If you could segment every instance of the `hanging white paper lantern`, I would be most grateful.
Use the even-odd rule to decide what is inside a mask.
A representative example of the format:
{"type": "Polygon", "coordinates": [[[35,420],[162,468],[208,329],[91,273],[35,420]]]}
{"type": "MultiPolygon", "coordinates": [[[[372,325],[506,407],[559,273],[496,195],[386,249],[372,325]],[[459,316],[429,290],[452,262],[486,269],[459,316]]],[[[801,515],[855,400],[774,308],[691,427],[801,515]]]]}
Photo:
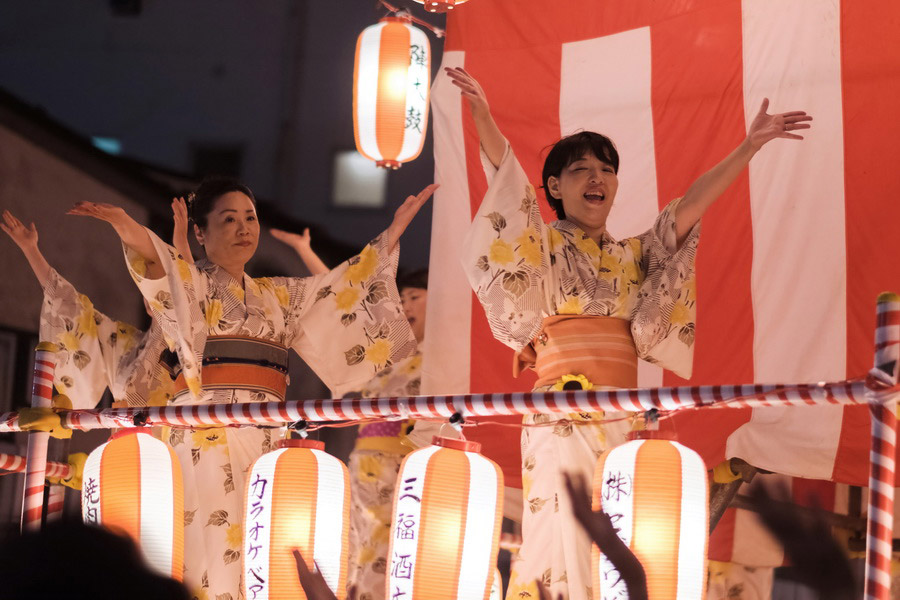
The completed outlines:
{"type": "Polygon", "coordinates": [[[379,166],[395,169],[418,156],[423,146],[428,122],[430,79],[430,46],[425,32],[411,25],[408,19],[388,17],[365,29],[358,38],[354,71],[354,89],[353,112],[356,147],[362,155],[374,161],[379,166]]]}
{"type": "Polygon", "coordinates": [[[435,437],[432,446],[412,452],[403,461],[397,478],[388,562],[387,597],[438,600],[488,600],[491,589],[498,549],[502,514],[503,476],[497,464],[479,454],[480,444],[463,440],[435,437]]]}
{"type": "Polygon", "coordinates": [[[137,543],[148,565],[161,574],[179,580],[183,577],[184,529],[183,481],[180,463],[171,448],[145,431],[137,429],[126,429],[113,435],[109,441],[96,448],[85,461],[82,482],[82,513],[84,522],[95,524],[129,536],[137,543]]]}
{"type": "MultiPolygon", "coordinates": [[[[594,475],[593,505],[610,515],[620,537],[641,562],[646,573],[649,599],[695,600],[703,597],[705,591],[708,530],[708,483],[706,467],[701,457],[694,451],[676,442],[659,439],[633,440],[606,451],[599,460],[594,475]]],[[[594,600],[616,600],[627,597],[625,585],[608,559],[594,545],[592,565],[594,600]]]]}
{"type": "Polygon", "coordinates": [[[325,452],[323,441],[291,439],[281,441],[278,449],[264,455],[255,461],[248,473],[244,515],[243,565],[246,596],[258,600],[289,598],[306,599],[299,581],[293,550],[298,549],[312,572],[318,566],[326,582],[339,599],[346,597],[350,499],[349,472],[341,461],[325,452]]]}

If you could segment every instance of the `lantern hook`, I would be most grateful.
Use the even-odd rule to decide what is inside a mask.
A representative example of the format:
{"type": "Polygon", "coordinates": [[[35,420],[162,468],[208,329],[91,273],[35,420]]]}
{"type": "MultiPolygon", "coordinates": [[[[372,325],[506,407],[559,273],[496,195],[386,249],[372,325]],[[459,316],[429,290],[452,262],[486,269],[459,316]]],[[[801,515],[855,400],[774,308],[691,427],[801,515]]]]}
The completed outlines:
{"type": "Polygon", "coordinates": [[[147,426],[148,420],[148,414],[144,411],[139,411],[134,414],[132,420],[135,427],[143,427],[147,426]]]}
{"type": "Polygon", "coordinates": [[[307,430],[309,425],[307,421],[303,419],[294,422],[289,425],[290,429],[298,433],[302,439],[306,439],[308,436],[307,430]]]}

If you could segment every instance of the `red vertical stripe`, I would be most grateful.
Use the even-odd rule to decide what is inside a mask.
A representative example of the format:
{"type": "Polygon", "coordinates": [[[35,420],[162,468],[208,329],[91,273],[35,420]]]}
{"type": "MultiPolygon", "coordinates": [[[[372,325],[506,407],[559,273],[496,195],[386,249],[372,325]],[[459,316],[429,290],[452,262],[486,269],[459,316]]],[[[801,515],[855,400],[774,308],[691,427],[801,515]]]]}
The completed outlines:
{"type": "MultiPolygon", "coordinates": [[[[709,3],[703,9],[656,24],[651,29],[652,51],[654,128],[659,196],[661,205],[684,194],[693,181],[732,151],[746,137],[743,97],[741,1],[709,3]]],[[[744,383],[753,381],[753,319],[750,283],[752,259],[752,237],[748,176],[746,170],[705,215],[697,264],[698,290],[698,318],[692,384],[744,383]]],[[[666,372],[665,385],[684,385],[683,380],[666,372]]]]}
{"type": "MultiPolygon", "coordinates": [[[[860,376],[873,366],[876,296],[883,291],[900,291],[900,261],[890,242],[900,238],[900,178],[896,175],[900,156],[897,140],[900,135],[900,114],[896,109],[896,100],[900,95],[900,46],[896,41],[900,28],[900,3],[877,0],[843,0],[841,8],[841,44],[847,271],[847,376],[860,376]]],[[[833,478],[864,485],[868,460],[870,418],[865,407],[846,407],[844,413],[841,440],[836,457],[833,478]]]]}

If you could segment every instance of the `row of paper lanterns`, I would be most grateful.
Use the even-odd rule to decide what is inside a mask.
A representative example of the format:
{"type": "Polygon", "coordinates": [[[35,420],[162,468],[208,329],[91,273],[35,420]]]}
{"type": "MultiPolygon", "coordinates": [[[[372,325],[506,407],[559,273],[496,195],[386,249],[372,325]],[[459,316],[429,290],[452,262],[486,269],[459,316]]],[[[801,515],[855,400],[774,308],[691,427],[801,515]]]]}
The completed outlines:
{"type": "MultiPolygon", "coordinates": [[[[442,600],[499,598],[499,582],[495,574],[502,512],[503,476],[497,465],[479,454],[479,443],[435,437],[433,445],[410,453],[402,463],[396,484],[388,561],[387,597],[442,600]]],[[[323,443],[310,440],[284,440],[278,449],[259,458],[250,469],[245,492],[243,566],[248,594],[256,598],[306,598],[300,587],[292,551],[298,548],[311,567],[314,562],[339,598],[346,596],[350,491],[348,470],[342,462],[323,451],[323,443]]],[[[705,580],[708,512],[706,468],[698,454],[674,441],[637,439],[605,452],[596,465],[593,504],[611,514],[619,535],[645,565],[650,598],[701,598],[705,580]]],[[[127,534],[137,541],[146,560],[155,570],[181,580],[184,554],[183,488],[180,464],[171,448],[141,430],[125,430],[92,452],[85,466],[82,495],[83,519],[127,534]]],[[[595,547],[592,564],[595,599],[627,598],[613,566],[595,547]]]]}

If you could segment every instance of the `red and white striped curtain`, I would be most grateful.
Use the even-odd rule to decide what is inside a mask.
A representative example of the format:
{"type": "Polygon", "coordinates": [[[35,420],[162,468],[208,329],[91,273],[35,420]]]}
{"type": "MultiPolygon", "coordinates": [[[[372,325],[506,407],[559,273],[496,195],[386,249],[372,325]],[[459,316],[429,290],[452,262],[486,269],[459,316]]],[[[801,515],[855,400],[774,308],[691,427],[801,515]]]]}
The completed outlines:
{"type": "MultiPolygon", "coordinates": [[[[443,66],[464,66],[483,84],[495,117],[533,183],[538,184],[546,148],[561,136],[583,129],[604,132],[616,142],[621,156],[620,187],[608,224],[614,237],[632,236],[648,228],[658,211],[739,144],[765,96],[771,99],[770,112],[804,109],[816,118],[804,142],[777,140],[767,145],[704,218],[698,260],[698,315],[693,384],[838,380],[864,374],[872,365],[876,294],[900,288],[900,108],[900,3],[877,0],[691,0],[669,2],[651,0],[476,0],[449,14],[443,66]]],[[[533,379],[511,376],[511,351],[492,339],[483,311],[471,291],[459,263],[461,240],[486,189],[474,126],[456,88],[440,73],[432,88],[437,182],[441,184],[435,198],[423,393],[505,392],[530,390],[533,379]]],[[[691,412],[675,422],[680,441],[698,450],[709,465],[736,454],[761,467],[792,475],[866,484],[870,422],[866,408],[813,407],[691,412]]],[[[516,430],[504,428],[478,437],[485,454],[503,464],[509,486],[517,481],[516,430]]],[[[680,385],[687,382],[642,363],[641,386],[680,385]]],[[[542,202],[545,219],[553,219],[548,206],[542,202]]]]}

